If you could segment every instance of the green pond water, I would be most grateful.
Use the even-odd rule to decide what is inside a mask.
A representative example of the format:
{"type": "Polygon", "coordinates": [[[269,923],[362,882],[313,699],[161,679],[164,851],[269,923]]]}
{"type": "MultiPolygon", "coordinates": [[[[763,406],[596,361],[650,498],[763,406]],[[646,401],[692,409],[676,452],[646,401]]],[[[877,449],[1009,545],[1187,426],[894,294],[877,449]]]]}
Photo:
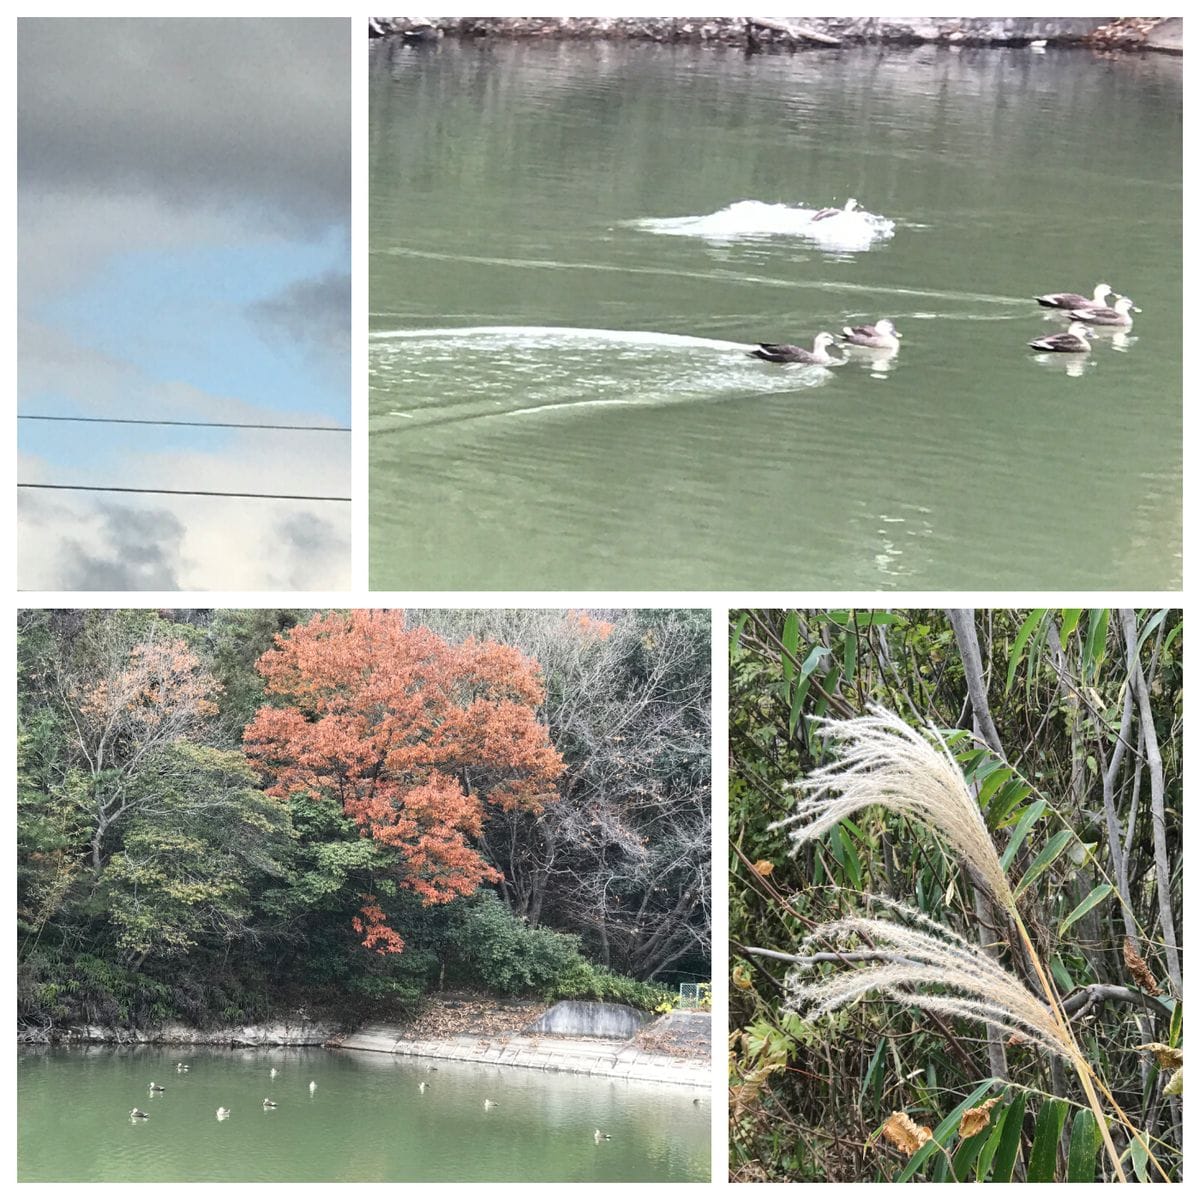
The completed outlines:
{"type": "Polygon", "coordinates": [[[372,45],[370,136],[371,586],[396,589],[1173,588],[1181,583],[1181,61],[1160,56],[1097,57],[1085,51],[869,49],[746,58],[735,52],[621,45],[453,44],[421,50],[385,40],[372,45]],[[1143,308],[1129,337],[1101,337],[1090,356],[1037,356],[1025,343],[1066,327],[1029,299],[1045,291],[1089,291],[1103,279],[1143,308]],[[893,360],[862,358],[831,370],[757,363],[743,349],[758,340],[794,342],[888,315],[905,337],[893,360]],[[802,211],[852,198],[883,221],[834,218],[817,238],[802,211]]]}
{"type": "Polygon", "coordinates": [[[655,1086],[530,1070],[439,1061],[437,1072],[425,1073],[426,1060],[400,1060],[389,1055],[313,1049],[244,1050],[146,1048],[22,1049],[18,1059],[18,1173],[23,1181],[708,1181],[711,1099],[686,1087],[655,1086]],[[166,1092],[152,1097],[147,1086],[152,1080],[165,1086],[166,1092]],[[129,1119],[134,1106],[149,1114],[144,1122],[129,1119]],[[596,1144],[595,1128],[611,1133],[611,1140],[596,1144]],[[181,1057],[191,1065],[186,1075],[174,1070],[181,1057]],[[263,1098],[274,1099],[280,1107],[264,1112],[263,1098]],[[226,1120],[215,1118],[218,1106],[231,1110],[226,1120]],[[499,1106],[485,1112],[483,1099],[494,1098],[499,1106]]]}

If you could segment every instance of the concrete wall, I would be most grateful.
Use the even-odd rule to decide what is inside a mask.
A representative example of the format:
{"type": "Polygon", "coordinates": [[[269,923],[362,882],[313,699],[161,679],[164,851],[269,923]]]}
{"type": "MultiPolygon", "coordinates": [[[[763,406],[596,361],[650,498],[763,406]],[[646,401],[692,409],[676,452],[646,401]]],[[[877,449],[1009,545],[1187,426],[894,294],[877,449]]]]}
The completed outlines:
{"type": "Polygon", "coordinates": [[[585,1037],[619,1039],[630,1039],[640,1030],[647,1018],[637,1010],[627,1006],[595,1002],[561,1001],[553,1006],[528,1028],[527,1033],[549,1034],[570,1037],[585,1037]]]}

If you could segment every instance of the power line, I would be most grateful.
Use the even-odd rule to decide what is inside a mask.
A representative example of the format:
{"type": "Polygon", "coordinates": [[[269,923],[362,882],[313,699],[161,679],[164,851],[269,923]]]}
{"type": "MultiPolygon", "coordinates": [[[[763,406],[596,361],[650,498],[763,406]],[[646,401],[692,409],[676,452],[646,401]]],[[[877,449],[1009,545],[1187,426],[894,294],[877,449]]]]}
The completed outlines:
{"type": "Polygon", "coordinates": [[[16,419],[57,422],[105,423],[142,425],[253,429],[351,433],[350,427],[314,426],[283,424],[219,422],[96,417],[66,416],[31,414],[18,414],[16,419]]]}
{"type": "Polygon", "coordinates": [[[350,502],[351,497],[272,494],[191,490],[175,489],[80,485],[69,485],[17,482],[17,488],[148,494],[158,494],[211,497],[248,498],[278,500],[350,502]]]}

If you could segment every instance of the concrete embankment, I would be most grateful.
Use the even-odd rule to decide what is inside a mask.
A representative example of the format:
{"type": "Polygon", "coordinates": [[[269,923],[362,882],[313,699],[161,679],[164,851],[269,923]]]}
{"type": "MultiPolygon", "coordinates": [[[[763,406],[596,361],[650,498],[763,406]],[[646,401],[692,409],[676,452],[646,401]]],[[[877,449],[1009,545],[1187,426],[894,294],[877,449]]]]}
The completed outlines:
{"type": "Polygon", "coordinates": [[[712,1085],[709,1058],[687,1058],[647,1051],[630,1041],[595,1038],[566,1038],[526,1034],[516,1034],[482,1038],[469,1036],[440,1039],[411,1040],[400,1026],[370,1025],[354,1033],[330,1040],[329,1046],[344,1049],[385,1053],[435,1060],[451,1060],[680,1085],[707,1089],[712,1085]]]}
{"type": "Polygon", "coordinates": [[[630,17],[505,17],[461,18],[379,17],[369,20],[372,36],[398,36],[413,42],[435,41],[445,36],[464,38],[614,40],[725,45],[749,49],[847,46],[869,44],[931,44],[993,46],[1019,46],[1041,41],[1057,45],[1080,45],[1103,49],[1146,49],[1182,54],[1182,18],[991,17],[804,17],[772,18],[630,17]]]}
{"type": "Polygon", "coordinates": [[[137,1045],[199,1045],[261,1047],[284,1046],[323,1046],[336,1032],[333,1025],[301,1020],[289,1022],[202,1029],[171,1022],[144,1028],[128,1028],[94,1025],[73,1026],[39,1035],[37,1031],[23,1030],[19,1036],[25,1043],[95,1043],[137,1045]]]}

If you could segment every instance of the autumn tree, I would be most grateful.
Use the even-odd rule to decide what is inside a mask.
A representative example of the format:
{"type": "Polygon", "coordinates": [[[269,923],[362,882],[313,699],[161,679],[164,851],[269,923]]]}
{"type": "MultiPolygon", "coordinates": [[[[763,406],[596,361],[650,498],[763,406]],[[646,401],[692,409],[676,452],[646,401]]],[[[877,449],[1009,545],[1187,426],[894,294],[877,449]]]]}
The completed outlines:
{"type": "Polygon", "coordinates": [[[480,852],[478,844],[487,811],[538,813],[555,801],[563,763],[537,713],[545,693],[536,663],[512,647],[472,637],[455,646],[426,628],[409,628],[400,612],[358,611],[319,615],[281,635],[258,662],[268,695],[278,703],[261,708],[244,733],[245,750],[265,778],[268,794],[280,798],[318,798],[352,820],[360,836],[386,851],[361,872],[360,910],[352,922],[364,945],[382,954],[400,952],[405,942],[390,924],[384,905],[397,888],[413,892],[424,906],[448,903],[502,877],[480,852]]]}

